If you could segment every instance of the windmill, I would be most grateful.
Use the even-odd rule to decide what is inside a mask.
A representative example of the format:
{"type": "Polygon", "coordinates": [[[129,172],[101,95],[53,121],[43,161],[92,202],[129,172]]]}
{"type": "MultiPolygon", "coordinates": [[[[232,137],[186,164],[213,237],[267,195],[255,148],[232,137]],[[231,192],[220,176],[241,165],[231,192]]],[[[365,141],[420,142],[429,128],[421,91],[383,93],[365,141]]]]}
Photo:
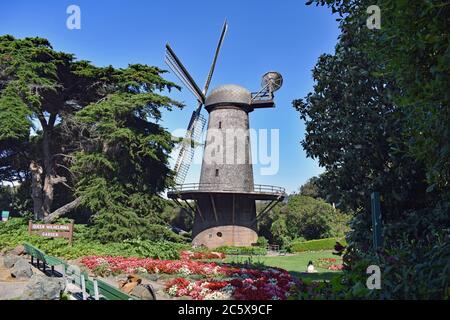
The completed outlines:
{"type": "Polygon", "coordinates": [[[282,85],[283,79],[279,73],[274,71],[267,72],[262,78],[261,89],[253,93],[238,85],[231,84],[219,86],[208,94],[208,90],[223,40],[228,27],[225,21],[203,91],[199,88],[170,46],[166,44],[166,63],[198,100],[198,105],[192,115],[174,167],[176,174],[176,188],[168,190],[167,196],[181,206],[180,201],[184,201],[189,210],[194,221],[192,233],[194,245],[203,245],[212,248],[224,245],[249,246],[257,241],[257,219],[268,212],[286,196],[284,188],[274,186],[254,184],[249,127],[249,114],[256,109],[275,107],[274,94],[282,85]],[[201,114],[203,105],[209,115],[205,146],[199,183],[184,183],[194,153],[195,145],[204,130],[206,120],[201,114]],[[256,200],[268,203],[258,214],[256,210],[256,200]],[[242,146],[240,161],[234,156],[238,154],[236,146],[242,146]],[[227,142],[224,144],[217,144],[218,141],[227,142]]]}
{"type": "Polygon", "coordinates": [[[176,184],[183,184],[190,167],[194,154],[196,141],[199,141],[204,129],[207,120],[201,115],[201,111],[204,104],[205,100],[214,71],[217,60],[228,26],[227,22],[225,20],[222,30],[215,52],[213,60],[203,90],[200,89],[171,47],[167,42],[166,47],[165,62],[169,67],[186,86],[196,98],[198,102],[198,106],[193,112],[187,128],[185,136],[181,143],[181,145],[177,159],[174,168],[176,174],[175,179],[176,184]]]}

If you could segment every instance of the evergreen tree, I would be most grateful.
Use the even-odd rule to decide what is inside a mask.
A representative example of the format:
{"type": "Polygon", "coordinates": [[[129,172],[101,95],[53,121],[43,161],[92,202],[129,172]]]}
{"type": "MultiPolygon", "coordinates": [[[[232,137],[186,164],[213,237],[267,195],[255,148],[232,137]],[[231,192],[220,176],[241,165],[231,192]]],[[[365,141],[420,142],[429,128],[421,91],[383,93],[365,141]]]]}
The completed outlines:
{"type": "Polygon", "coordinates": [[[166,229],[158,225],[163,222],[157,215],[163,204],[159,195],[171,182],[171,172],[168,166],[168,158],[173,145],[171,136],[159,123],[162,108],[171,109],[182,105],[158,93],[178,86],[161,78],[163,71],[157,68],[140,64],[130,65],[126,68],[97,67],[86,61],[77,61],[73,55],[55,51],[47,40],[40,38],[15,39],[11,36],[1,36],[0,42],[0,178],[4,181],[19,181],[24,186],[30,186],[34,217],[49,222],[80,206],[90,210],[95,216],[94,220],[100,237],[116,240],[151,233],[165,233],[166,229]]]}

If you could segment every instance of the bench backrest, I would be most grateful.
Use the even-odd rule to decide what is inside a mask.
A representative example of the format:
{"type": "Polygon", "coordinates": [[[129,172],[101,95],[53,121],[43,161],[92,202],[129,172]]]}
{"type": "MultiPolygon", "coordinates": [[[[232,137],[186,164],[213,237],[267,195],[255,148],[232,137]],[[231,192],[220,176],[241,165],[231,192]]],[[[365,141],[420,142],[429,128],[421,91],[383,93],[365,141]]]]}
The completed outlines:
{"type": "Polygon", "coordinates": [[[41,261],[45,261],[45,253],[42,252],[42,251],[35,247],[27,243],[24,243],[24,247],[26,252],[30,255],[41,261]]]}
{"type": "Polygon", "coordinates": [[[97,280],[99,295],[104,297],[107,300],[134,300],[135,298],[131,296],[108,284],[101,280],[97,280]]]}
{"type": "Polygon", "coordinates": [[[65,265],[63,266],[66,279],[66,281],[75,285],[80,288],[82,288],[82,279],[81,275],[84,275],[85,279],[87,279],[87,274],[83,273],[78,266],[69,265],[65,265]]]}

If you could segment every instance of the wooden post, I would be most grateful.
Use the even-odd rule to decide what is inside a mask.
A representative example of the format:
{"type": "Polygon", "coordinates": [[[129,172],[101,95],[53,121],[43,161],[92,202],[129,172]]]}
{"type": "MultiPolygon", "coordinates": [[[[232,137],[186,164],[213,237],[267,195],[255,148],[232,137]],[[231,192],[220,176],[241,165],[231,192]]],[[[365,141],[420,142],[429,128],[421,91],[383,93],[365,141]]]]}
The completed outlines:
{"type": "Polygon", "coordinates": [[[99,296],[98,283],[96,279],[95,278],[93,282],[94,288],[94,296],[95,300],[99,300],[99,296]]]}
{"type": "Polygon", "coordinates": [[[379,249],[382,245],[382,226],[381,217],[380,200],[380,196],[378,192],[373,192],[371,195],[371,203],[372,219],[373,239],[373,243],[374,249],[375,251],[379,249]]]}
{"type": "Polygon", "coordinates": [[[32,233],[32,220],[29,220],[28,229],[29,235],[33,234],[32,233]]]}
{"type": "Polygon", "coordinates": [[[82,294],[82,298],[83,300],[87,300],[87,295],[85,282],[85,278],[83,274],[82,273],[80,277],[81,279],[81,284],[82,294]]]}
{"type": "Polygon", "coordinates": [[[71,220],[71,222],[69,228],[70,235],[69,236],[69,245],[72,246],[73,238],[74,221],[75,220],[71,220]]]}

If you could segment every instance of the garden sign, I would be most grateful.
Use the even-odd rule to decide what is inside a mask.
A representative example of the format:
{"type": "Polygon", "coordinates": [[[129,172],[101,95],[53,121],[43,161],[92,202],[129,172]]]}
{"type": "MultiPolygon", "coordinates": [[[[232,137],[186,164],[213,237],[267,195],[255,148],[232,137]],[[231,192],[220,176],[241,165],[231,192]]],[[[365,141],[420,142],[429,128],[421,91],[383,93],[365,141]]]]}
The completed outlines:
{"type": "Polygon", "coordinates": [[[30,235],[33,234],[51,238],[68,238],[70,246],[72,244],[73,236],[73,225],[74,225],[73,221],[69,224],[65,225],[49,224],[35,224],[30,219],[28,229],[30,235]]]}

